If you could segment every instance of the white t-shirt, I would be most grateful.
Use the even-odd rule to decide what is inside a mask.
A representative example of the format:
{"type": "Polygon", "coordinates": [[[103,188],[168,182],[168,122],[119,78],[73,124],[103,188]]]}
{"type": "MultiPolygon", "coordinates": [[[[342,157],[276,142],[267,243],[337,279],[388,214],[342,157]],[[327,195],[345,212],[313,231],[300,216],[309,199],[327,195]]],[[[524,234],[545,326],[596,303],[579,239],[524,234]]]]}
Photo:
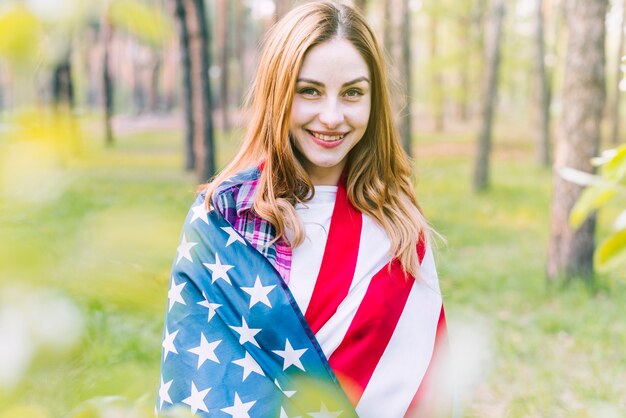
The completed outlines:
{"type": "Polygon", "coordinates": [[[337,186],[315,186],[315,194],[312,200],[303,204],[297,204],[295,208],[302,221],[305,228],[306,237],[302,244],[293,249],[292,255],[289,287],[295,299],[303,314],[305,313],[311,298],[322,261],[329,230],[337,192],[337,186]]]}

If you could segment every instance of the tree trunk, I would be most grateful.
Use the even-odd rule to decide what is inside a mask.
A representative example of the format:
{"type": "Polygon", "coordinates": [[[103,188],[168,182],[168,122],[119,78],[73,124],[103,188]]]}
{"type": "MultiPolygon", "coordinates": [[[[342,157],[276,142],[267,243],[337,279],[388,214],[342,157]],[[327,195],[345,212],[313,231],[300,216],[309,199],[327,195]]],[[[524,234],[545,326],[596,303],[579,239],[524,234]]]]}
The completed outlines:
{"type": "Polygon", "coordinates": [[[274,19],[276,23],[278,21],[290,10],[291,6],[291,0],[274,0],[275,6],[275,12],[274,19]]]}
{"type": "Polygon", "coordinates": [[[537,98],[538,99],[537,108],[538,123],[537,130],[536,157],[537,163],[545,167],[549,167],[551,160],[550,125],[550,88],[544,62],[545,56],[543,0],[537,0],[536,9],[535,48],[535,70],[537,98]]]}
{"type": "Polygon", "coordinates": [[[250,24],[247,18],[247,8],[240,0],[235,1],[233,15],[234,20],[233,25],[236,30],[233,31],[233,55],[238,58],[236,60],[237,65],[236,90],[235,96],[237,101],[237,109],[242,105],[245,92],[245,88],[247,85],[246,71],[245,67],[246,45],[246,31],[250,24]]]}
{"type": "Polygon", "coordinates": [[[214,133],[212,117],[213,113],[209,75],[210,62],[209,47],[209,34],[208,25],[205,13],[204,0],[184,0],[185,11],[189,38],[189,52],[191,67],[192,104],[193,132],[193,139],[195,159],[195,167],[199,182],[207,182],[215,173],[214,133]]]}
{"type": "MultiPolygon", "coordinates": [[[[438,65],[433,67],[431,77],[431,84],[433,103],[433,110],[434,126],[436,131],[440,132],[444,130],[444,115],[442,85],[443,85],[441,73],[441,70],[438,65]]],[[[436,62],[439,54],[438,41],[438,11],[433,10],[432,14],[430,17],[430,46],[430,60],[436,62]]]]}
{"type": "Polygon", "coordinates": [[[161,51],[151,51],[150,78],[149,88],[148,93],[148,108],[150,112],[154,113],[158,111],[161,107],[160,81],[160,76],[162,64],[161,51]]]}
{"type": "Polygon", "coordinates": [[[231,44],[229,37],[229,27],[230,5],[233,0],[218,0],[217,4],[219,17],[216,22],[217,28],[218,43],[220,65],[221,69],[219,99],[222,117],[222,130],[226,130],[230,128],[229,115],[229,63],[231,44]]]}
{"type": "Polygon", "coordinates": [[[174,4],[174,12],[177,25],[180,44],[180,52],[182,72],[183,110],[185,121],[185,139],[184,168],[189,171],[195,169],[194,136],[194,127],[192,109],[191,60],[190,56],[189,39],[189,34],[184,0],[173,0],[174,4]]]}
{"type": "Polygon", "coordinates": [[[409,5],[409,0],[401,0],[398,13],[401,20],[401,31],[398,32],[401,34],[401,63],[400,67],[401,73],[400,80],[403,82],[406,98],[405,108],[400,117],[399,132],[403,147],[408,156],[412,156],[412,82],[411,59],[411,38],[412,34],[411,27],[411,15],[409,5]]]}
{"type": "MultiPolygon", "coordinates": [[[[393,6],[392,4],[393,0],[383,0],[383,41],[385,52],[389,57],[392,57],[393,41],[392,31],[393,26],[392,21],[392,12],[393,6]]],[[[390,64],[391,64],[392,68],[396,63],[392,60],[390,64]]]]}
{"type": "Polygon", "coordinates": [[[110,71],[110,51],[112,39],[112,27],[107,10],[103,16],[101,28],[101,32],[103,47],[102,72],[102,93],[104,112],[105,145],[112,146],[114,142],[114,139],[111,120],[113,113],[113,83],[110,71]]]}
{"type": "Polygon", "coordinates": [[[367,0],[354,0],[354,4],[355,8],[360,9],[360,11],[364,14],[366,14],[367,2],[367,0]]]}
{"type": "Polygon", "coordinates": [[[61,62],[57,63],[53,70],[52,83],[52,95],[54,107],[58,109],[62,107],[69,111],[73,108],[74,96],[70,58],[68,53],[61,62]]]}
{"type": "Polygon", "coordinates": [[[489,178],[489,157],[491,148],[494,108],[497,95],[500,60],[500,51],[502,26],[505,9],[504,0],[493,0],[492,7],[492,15],[491,30],[486,50],[488,55],[487,60],[487,65],[483,87],[482,120],[480,131],[477,143],[477,148],[474,172],[473,187],[475,191],[480,191],[488,188],[489,178]]]}
{"type": "Polygon", "coordinates": [[[471,57],[473,45],[472,44],[472,35],[471,26],[472,20],[468,15],[468,17],[460,19],[458,21],[460,37],[460,43],[462,44],[461,61],[461,65],[459,68],[459,83],[460,91],[458,103],[458,116],[461,121],[465,122],[468,120],[469,112],[468,110],[469,102],[471,57]]]}
{"type": "Polygon", "coordinates": [[[568,32],[568,42],[565,63],[565,73],[563,89],[563,108],[559,126],[553,180],[552,217],[547,270],[548,278],[553,281],[559,278],[570,280],[575,277],[585,278],[591,281],[593,272],[592,259],[594,247],[595,216],[590,217],[577,231],[572,230],[568,222],[568,215],[583,189],[579,186],[568,182],[560,177],[559,170],[568,167],[588,172],[594,171],[589,160],[598,153],[601,119],[605,101],[605,19],[607,8],[607,0],[566,0],[566,17],[568,32]]]}
{"type": "Polygon", "coordinates": [[[625,21],[626,11],[626,0],[623,3],[622,8],[619,39],[617,53],[615,80],[612,105],[610,110],[612,126],[611,135],[611,143],[616,146],[620,141],[620,100],[621,98],[620,83],[622,79],[622,57],[624,57],[626,53],[624,45],[624,32],[626,29],[625,21]]]}

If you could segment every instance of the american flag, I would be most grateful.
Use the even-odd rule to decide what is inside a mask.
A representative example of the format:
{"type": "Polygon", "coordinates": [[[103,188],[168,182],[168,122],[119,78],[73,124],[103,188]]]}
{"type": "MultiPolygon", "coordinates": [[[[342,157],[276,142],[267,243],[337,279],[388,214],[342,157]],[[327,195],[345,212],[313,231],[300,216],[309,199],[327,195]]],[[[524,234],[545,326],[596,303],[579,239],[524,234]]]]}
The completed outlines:
{"type": "Polygon", "coordinates": [[[172,270],[164,332],[160,382],[157,405],[159,411],[182,403],[195,415],[214,417],[378,417],[400,417],[410,415],[421,408],[435,385],[430,383],[437,354],[445,344],[445,320],[432,253],[423,242],[418,249],[421,262],[420,280],[405,279],[398,262],[389,257],[383,232],[371,219],[352,208],[340,187],[322,265],[305,317],[298,307],[286,284],[276,269],[214,210],[206,212],[202,193],[188,214],[172,270]]]}

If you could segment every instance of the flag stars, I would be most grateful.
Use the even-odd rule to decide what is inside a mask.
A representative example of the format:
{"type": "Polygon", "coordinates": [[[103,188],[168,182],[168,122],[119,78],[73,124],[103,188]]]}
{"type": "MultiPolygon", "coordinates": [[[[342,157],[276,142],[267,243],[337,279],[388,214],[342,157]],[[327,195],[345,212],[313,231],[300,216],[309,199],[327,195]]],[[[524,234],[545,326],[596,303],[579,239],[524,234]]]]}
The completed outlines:
{"type": "Polygon", "coordinates": [[[241,287],[242,290],[247,293],[251,296],[250,301],[250,308],[251,308],[258,303],[262,303],[271,308],[271,304],[268,298],[268,294],[276,287],[275,285],[267,286],[263,286],[260,279],[258,275],[257,276],[253,287],[241,287]]]}
{"type": "Polygon", "coordinates": [[[195,220],[200,219],[208,225],[209,223],[206,208],[204,202],[200,204],[191,208],[192,212],[192,217],[189,222],[189,224],[193,223],[195,220]]]}
{"type": "Polygon", "coordinates": [[[170,404],[172,404],[172,402],[171,398],[169,394],[169,390],[172,384],[173,380],[173,379],[169,381],[166,383],[164,383],[163,379],[162,375],[160,379],[159,396],[160,404],[159,409],[162,409],[164,401],[170,404]]]}
{"type": "Polygon", "coordinates": [[[184,232],[182,237],[181,242],[177,248],[178,255],[176,263],[177,264],[184,258],[193,263],[193,260],[190,252],[193,247],[199,243],[195,242],[187,241],[186,235],[184,232]]]}
{"type": "Polygon", "coordinates": [[[289,391],[283,390],[277,379],[275,379],[274,382],[275,384],[279,389],[287,398],[291,398],[297,391],[289,391]]]}
{"type": "Polygon", "coordinates": [[[222,230],[226,232],[229,236],[227,241],[225,245],[225,248],[229,247],[232,243],[238,242],[244,245],[244,246],[248,246],[247,245],[244,239],[231,227],[221,227],[222,230]]]}
{"type": "Polygon", "coordinates": [[[210,360],[216,363],[220,363],[218,358],[215,353],[215,350],[222,340],[218,340],[209,343],[203,333],[201,333],[201,338],[200,345],[188,350],[188,352],[198,355],[198,360],[197,369],[199,369],[206,360],[210,360]]]}
{"type": "Polygon", "coordinates": [[[186,282],[183,282],[177,285],[176,286],[174,275],[171,278],[171,284],[168,292],[169,306],[168,312],[169,310],[170,312],[175,303],[179,303],[183,305],[187,305],[181,294],[182,290],[186,284],[186,282]]]}
{"type": "Polygon", "coordinates": [[[222,264],[220,260],[219,256],[216,252],[215,257],[215,263],[213,264],[207,263],[203,263],[204,266],[209,269],[212,273],[212,283],[214,283],[219,279],[226,281],[229,285],[231,282],[227,272],[235,266],[222,264]]]}
{"type": "Polygon", "coordinates": [[[283,371],[289,367],[293,365],[304,371],[306,371],[300,359],[303,354],[308,350],[307,348],[295,350],[292,346],[288,339],[286,339],[285,350],[271,350],[276,354],[284,359],[283,371]]]}
{"type": "Polygon", "coordinates": [[[309,416],[313,418],[336,418],[340,416],[342,412],[343,411],[329,411],[325,404],[323,403],[322,402],[321,407],[319,412],[316,412],[308,413],[309,416]]]}
{"type": "Polygon", "coordinates": [[[203,291],[204,300],[197,303],[199,305],[208,308],[208,318],[207,322],[210,322],[213,317],[216,313],[216,310],[222,306],[221,304],[213,303],[209,302],[209,301],[205,293],[203,291]]]}
{"type": "Polygon", "coordinates": [[[244,317],[242,315],[242,326],[240,327],[230,326],[234,331],[240,334],[239,343],[242,345],[247,342],[251,343],[257,347],[261,348],[260,347],[254,336],[259,333],[263,329],[254,329],[249,327],[244,317]]]}
{"type": "Polygon", "coordinates": [[[242,382],[244,382],[249,375],[254,372],[262,376],[266,376],[259,365],[250,354],[246,350],[245,357],[231,362],[242,367],[243,367],[243,373],[242,382]]]}
{"type": "Polygon", "coordinates": [[[257,401],[254,401],[243,403],[239,397],[238,393],[236,391],[234,401],[234,405],[220,410],[230,415],[234,418],[251,418],[248,412],[257,401]]]}
{"type": "Polygon", "coordinates": [[[199,392],[193,381],[191,383],[191,395],[182,401],[184,403],[190,406],[192,414],[195,415],[199,409],[200,410],[208,413],[209,411],[204,401],[204,399],[208,393],[211,389],[210,387],[199,392]]]}
{"type": "Polygon", "coordinates": [[[168,353],[173,352],[171,353],[178,354],[177,350],[174,344],[174,341],[179,331],[178,329],[174,332],[170,334],[166,326],[165,332],[165,336],[163,341],[162,346],[164,349],[163,362],[164,360],[164,363],[167,358],[168,353]]]}

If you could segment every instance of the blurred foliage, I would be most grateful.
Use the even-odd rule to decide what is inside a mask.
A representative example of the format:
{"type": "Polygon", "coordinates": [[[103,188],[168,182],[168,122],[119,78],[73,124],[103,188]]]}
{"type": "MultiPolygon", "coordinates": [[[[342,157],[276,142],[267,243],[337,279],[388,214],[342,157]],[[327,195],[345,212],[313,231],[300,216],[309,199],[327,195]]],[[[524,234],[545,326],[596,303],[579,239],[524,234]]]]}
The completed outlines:
{"type": "Polygon", "coordinates": [[[113,26],[126,31],[140,40],[154,47],[163,47],[168,39],[171,37],[171,30],[170,21],[163,14],[161,10],[148,5],[144,2],[136,0],[113,0],[109,6],[109,17],[113,26]]]}
{"type": "Polygon", "coordinates": [[[19,64],[30,62],[37,58],[40,38],[43,34],[43,28],[39,19],[25,6],[21,4],[15,4],[8,7],[0,7],[0,57],[4,57],[13,62],[19,64]]]}
{"type": "Polygon", "coordinates": [[[600,158],[593,159],[593,163],[600,167],[600,175],[592,175],[575,170],[568,170],[564,172],[564,176],[574,182],[586,186],[572,210],[570,214],[570,224],[575,228],[580,227],[590,214],[616,201],[621,209],[613,224],[612,232],[599,245],[594,255],[594,263],[598,271],[619,270],[623,271],[626,266],[626,144],[617,148],[605,151],[600,158]]]}

